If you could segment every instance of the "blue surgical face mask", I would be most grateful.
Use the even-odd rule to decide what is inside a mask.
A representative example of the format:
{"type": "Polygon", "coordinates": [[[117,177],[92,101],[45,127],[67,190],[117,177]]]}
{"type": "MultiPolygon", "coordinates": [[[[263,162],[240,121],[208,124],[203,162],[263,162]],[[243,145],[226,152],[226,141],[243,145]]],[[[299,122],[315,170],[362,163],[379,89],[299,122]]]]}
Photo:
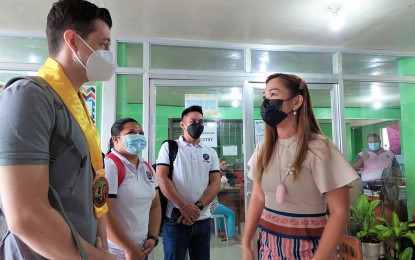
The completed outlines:
{"type": "Polygon", "coordinates": [[[146,137],[144,135],[136,134],[130,134],[124,136],[125,143],[125,147],[124,150],[131,154],[138,155],[140,154],[142,150],[146,147],[147,143],[146,137]]]}
{"type": "Polygon", "coordinates": [[[368,143],[369,147],[370,150],[375,151],[379,150],[380,148],[380,144],[378,143],[368,143]]]}

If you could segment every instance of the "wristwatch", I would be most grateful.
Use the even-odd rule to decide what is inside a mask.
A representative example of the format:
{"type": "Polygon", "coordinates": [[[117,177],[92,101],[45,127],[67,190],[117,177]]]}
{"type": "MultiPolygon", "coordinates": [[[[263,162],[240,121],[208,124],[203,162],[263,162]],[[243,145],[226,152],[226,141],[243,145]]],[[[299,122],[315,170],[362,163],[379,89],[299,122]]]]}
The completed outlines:
{"type": "Polygon", "coordinates": [[[153,247],[156,247],[158,245],[159,241],[158,237],[154,236],[149,236],[148,235],[147,240],[150,240],[151,239],[155,241],[155,246],[153,247]]]}
{"type": "Polygon", "coordinates": [[[204,206],[202,202],[201,201],[197,201],[196,203],[195,201],[195,205],[201,210],[205,209],[204,208],[204,206]]]}

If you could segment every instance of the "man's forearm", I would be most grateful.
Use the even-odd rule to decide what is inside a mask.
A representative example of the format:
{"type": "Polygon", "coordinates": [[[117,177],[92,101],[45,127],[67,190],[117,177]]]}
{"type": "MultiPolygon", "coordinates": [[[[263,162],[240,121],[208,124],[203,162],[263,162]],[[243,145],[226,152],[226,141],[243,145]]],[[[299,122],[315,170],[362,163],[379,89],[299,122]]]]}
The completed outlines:
{"type": "MultiPolygon", "coordinates": [[[[41,209],[35,214],[28,213],[32,216],[25,219],[18,219],[16,223],[12,219],[10,228],[11,232],[15,234],[37,253],[49,259],[80,259],[80,255],[67,222],[64,219],[56,210],[51,207],[47,209],[41,209]]],[[[100,251],[86,241],[80,238],[82,244],[90,259],[99,259],[100,251]]]]}
{"type": "Polygon", "coordinates": [[[220,190],[220,184],[216,182],[212,183],[206,188],[206,189],[203,194],[199,199],[203,204],[205,206],[211,203],[220,190]]]}
{"type": "Polygon", "coordinates": [[[106,221],[107,215],[102,215],[98,220],[98,227],[97,236],[100,237],[101,241],[102,241],[102,245],[104,250],[108,250],[107,236],[106,227],[106,221]]]}
{"type": "Polygon", "coordinates": [[[363,164],[363,159],[361,156],[356,162],[352,164],[352,167],[356,170],[360,170],[358,169],[362,168],[363,164]]]}
{"type": "Polygon", "coordinates": [[[164,196],[171,202],[172,202],[180,207],[180,208],[183,207],[186,202],[181,196],[178,192],[172,181],[170,179],[166,179],[159,183],[159,186],[164,196]]]}

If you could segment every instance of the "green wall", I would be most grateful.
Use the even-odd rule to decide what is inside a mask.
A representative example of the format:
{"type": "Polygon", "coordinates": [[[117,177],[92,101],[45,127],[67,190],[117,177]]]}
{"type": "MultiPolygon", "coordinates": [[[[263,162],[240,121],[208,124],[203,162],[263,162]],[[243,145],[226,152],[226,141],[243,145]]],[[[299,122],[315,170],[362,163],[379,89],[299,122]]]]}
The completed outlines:
{"type": "MultiPolygon", "coordinates": [[[[352,129],[350,123],[346,123],[346,142],[347,152],[346,157],[349,162],[352,162],[357,153],[367,146],[366,141],[367,133],[373,132],[380,133],[380,129],[396,122],[400,117],[399,109],[380,109],[380,111],[366,108],[346,108],[345,113],[346,119],[390,119],[390,121],[365,127],[352,129]]],[[[156,120],[157,124],[156,133],[156,155],[158,154],[159,148],[164,140],[168,139],[168,118],[180,118],[182,112],[184,108],[171,106],[157,106],[156,111],[156,120]]],[[[117,102],[117,111],[116,118],[119,119],[125,117],[132,117],[141,123],[142,121],[142,104],[126,104],[122,102],[117,102]]],[[[206,119],[238,119],[242,120],[242,112],[240,108],[219,107],[219,112],[217,116],[205,116],[206,119]]],[[[317,119],[331,120],[331,108],[315,108],[315,115],[317,119]]],[[[333,140],[332,127],[332,123],[319,123],[324,134],[331,140],[333,140]]],[[[254,108],[254,115],[255,119],[261,119],[259,108],[254,108]]],[[[116,95],[120,98],[124,98],[124,94],[121,86],[116,95]]],[[[121,82],[126,79],[119,76],[118,81],[121,82]]],[[[239,143],[238,148],[239,151],[239,143]]]]}
{"type": "MultiPolygon", "coordinates": [[[[401,134],[402,154],[404,154],[405,166],[405,174],[407,198],[408,219],[412,219],[412,213],[415,208],[415,197],[411,195],[415,193],[415,155],[413,152],[413,148],[415,141],[415,126],[414,121],[415,101],[414,103],[415,91],[414,84],[407,84],[401,83],[399,86],[400,93],[401,121],[401,134]]],[[[398,61],[399,69],[399,74],[402,76],[415,76],[415,58],[405,58],[398,61]]]]}
{"type": "Polygon", "coordinates": [[[97,130],[101,135],[102,112],[101,114],[102,102],[102,82],[97,82],[96,85],[96,103],[95,112],[96,122],[95,122],[97,130]]]}
{"type": "MultiPolygon", "coordinates": [[[[373,132],[380,133],[380,129],[389,125],[397,122],[400,117],[399,109],[384,109],[376,110],[364,108],[346,108],[345,113],[346,119],[390,119],[390,121],[365,127],[352,129],[350,123],[346,123],[346,142],[347,152],[346,157],[349,162],[352,162],[357,153],[367,146],[366,141],[367,133],[373,132]]],[[[157,124],[156,133],[156,155],[158,154],[159,148],[164,140],[168,139],[168,118],[180,118],[182,112],[184,108],[171,106],[157,106],[156,111],[156,120],[157,124]]],[[[117,102],[117,111],[116,118],[131,117],[142,123],[142,104],[126,104],[122,102],[117,102]]],[[[218,115],[214,116],[205,116],[206,119],[238,119],[242,120],[242,112],[240,108],[220,107],[218,115]]],[[[331,116],[331,108],[315,108],[315,114],[318,119],[330,120],[331,116]]],[[[319,123],[324,134],[331,140],[333,139],[331,123],[319,123]]],[[[121,86],[117,91],[117,96],[124,99],[124,91],[121,86]]],[[[255,119],[261,119],[259,108],[255,108],[254,113],[255,119]]],[[[119,83],[126,79],[122,77],[118,78],[119,83]]],[[[242,148],[242,144],[238,144],[238,152],[242,148]]]]}

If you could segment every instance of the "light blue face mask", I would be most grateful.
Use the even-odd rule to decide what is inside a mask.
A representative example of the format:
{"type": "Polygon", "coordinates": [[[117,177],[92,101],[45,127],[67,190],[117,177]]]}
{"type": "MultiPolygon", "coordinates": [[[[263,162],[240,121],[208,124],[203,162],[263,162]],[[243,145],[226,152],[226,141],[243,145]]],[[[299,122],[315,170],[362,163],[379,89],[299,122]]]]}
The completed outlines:
{"type": "Polygon", "coordinates": [[[124,136],[125,142],[125,146],[124,150],[131,154],[138,155],[140,154],[142,150],[146,147],[147,143],[146,137],[144,135],[136,134],[129,134],[131,135],[126,135],[124,136]]]}
{"type": "Polygon", "coordinates": [[[380,144],[378,143],[368,143],[369,147],[370,150],[375,151],[379,150],[380,148],[380,144]]]}

